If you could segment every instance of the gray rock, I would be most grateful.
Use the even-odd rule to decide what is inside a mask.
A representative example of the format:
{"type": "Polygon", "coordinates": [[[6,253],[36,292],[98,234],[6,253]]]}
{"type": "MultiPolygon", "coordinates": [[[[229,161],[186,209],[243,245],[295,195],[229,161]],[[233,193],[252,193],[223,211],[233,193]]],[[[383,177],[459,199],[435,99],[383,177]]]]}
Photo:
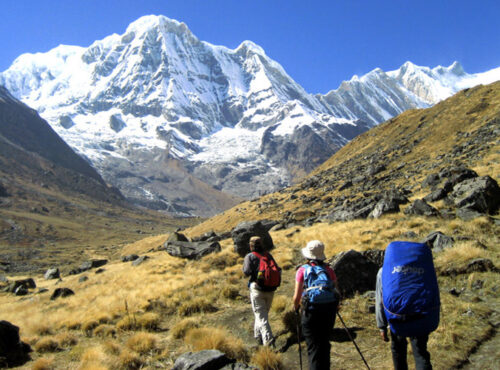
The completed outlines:
{"type": "Polygon", "coordinates": [[[106,259],[102,259],[98,260],[94,260],[83,262],[79,269],[81,273],[82,272],[87,271],[93,268],[97,268],[106,265],[108,261],[106,259]]]}
{"type": "Polygon", "coordinates": [[[484,216],[484,213],[479,212],[473,209],[463,207],[465,208],[460,208],[456,210],[456,216],[465,221],[469,221],[474,219],[480,217],[484,216]]]}
{"type": "Polygon", "coordinates": [[[150,258],[147,256],[142,256],[138,258],[134,260],[133,259],[132,266],[137,266],[141,264],[148,259],[150,258]]]}
{"type": "Polygon", "coordinates": [[[246,254],[250,252],[249,245],[249,241],[252,236],[260,236],[262,240],[263,246],[266,251],[268,251],[274,248],[274,244],[266,226],[260,221],[247,221],[239,224],[233,229],[231,234],[233,239],[235,252],[241,256],[245,256],[246,254]]]}
{"type": "Polygon", "coordinates": [[[54,300],[60,297],[65,297],[70,296],[76,294],[71,289],[67,288],[57,288],[53,293],[50,299],[53,300],[54,300]]]}
{"type": "Polygon", "coordinates": [[[89,280],[90,279],[86,276],[81,276],[83,277],[80,277],[78,281],[81,283],[82,283],[89,280]]]}
{"type": "Polygon", "coordinates": [[[384,259],[385,255],[385,251],[384,250],[380,250],[372,249],[374,250],[369,250],[363,251],[360,253],[370,261],[376,264],[379,268],[383,266],[384,259]]]}
{"type": "Polygon", "coordinates": [[[173,232],[169,237],[167,240],[167,242],[178,242],[176,241],[185,242],[189,242],[189,240],[184,234],[177,232],[173,232]]]}
{"type": "Polygon", "coordinates": [[[139,256],[135,254],[131,254],[131,255],[122,256],[121,259],[122,262],[130,262],[135,260],[139,258],[139,256]]]}
{"type": "Polygon", "coordinates": [[[22,287],[27,290],[36,288],[36,286],[35,281],[31,278],[27,278],[29,279],[17,280],[15,281],[10,283],[7,288],[6,291],[11,293],[15,293],[16,290],[20,287],[22,287]]]}
{"type": "Polygon", "coordinates": [[[437,189],[423,198],[426,202],[433,202],[438,201],[445,198],[447,194],[447,193],[443,188],[439,188],[437,189]]]}
{"type": "Polygon", "coordinates": [[[354,250],[351,250],[337,254],[330,263],[337,276],[340,292],[343,297],[352,297],[356,292],[363,293],[367,291],[375,289],[376,277],[379,267],[379,266],[360,253],[354,250]]]}
{"type": "Polygon", "coordinates": [[[492,214],[498,210],[500,203],[500,188],[495,180],[488,176],[482,176],[484,177],[479,177],[468,179],[454,186],[452,193],[450,193],[450,197],[457,208],[466,208],[474,210],[481,213],[487,213],[492,214]]]}
{"type": "Polygon", "coordinates": [[[47,280],[60,278],[60,272],[58,268],[49,268],[44,275],[44,278],[47,280]]]}
{"type": "Polygon", "coordinates": [[[378,218],[382,216],[383,214],[392,213],[398,213],[400,210],[399,204],[395,201],[392,199],[381,199],[375,206],[373,210],[370,213],[368,217],[371,218],[378,218]]]}
{"type": "Polygon", "coordinates": [[[229,359],[225,354],[217,350],[202,350],[204,351],[194,352],[196,353],[190,352],[185,353],[178,357],[173,366],[172,370],[219,370],[225,366],[230,364],[234,362],[234,360],[229,359]]]}
{"type": "Polygon", "coordinates": [[[175,242],[167,242],[163,245],[166,252],[175,257],[190,259],[199,259],[204,256],[211,253],[218,252],[221,250],[220,244],[217,242],[183,242],[179,241],[175,242]]]}
{"type": "Polygon", "coordinates": [[[408,215],[434,216],[436,216],[440,213],[435,208],[429,205],[428,205],[426,201],[422,199],[417,199],[409,206],[405,209],[404,213],[408,215]]]}
{"type": "Polygon", "coordinates": [[[2,320],[0,323],[0,356],[2,369],[5,365],[7,367],[20,366],[30,359],[28,354],[32,351],[29,345],[20,340],[19,331],[19,327],[16,326],[7,321],[2,320]]]}
{"type": "Polygon", "coordinates": [[[432,250],[435,252],[438,252],[448,248],[452,247],[454,243],[454,239],[451,237],[446,235],[439,231],[435,231],[437,232],[432,232],[432,233],[425,237],[426,238],[420,242],[425,243],[427,243],[432,246],[432,250]]]}

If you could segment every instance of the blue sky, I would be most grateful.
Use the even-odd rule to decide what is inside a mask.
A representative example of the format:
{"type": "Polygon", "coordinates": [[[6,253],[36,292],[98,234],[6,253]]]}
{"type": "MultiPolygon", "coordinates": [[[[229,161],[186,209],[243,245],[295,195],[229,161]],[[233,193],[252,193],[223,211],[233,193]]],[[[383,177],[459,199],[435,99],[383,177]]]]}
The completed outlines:
{"type": "Polygon", "coordinates": [[[45,52],[60,44],[88,46],[94,41],[114,33],[123,34],[128,24],[143,15],[160,14],[184,22],[199,39],[215,44],[235,48],[244,40],[250,40],[262,46],[268,55],[282,65],[289,74],[310,93],[325,93],[338,87],[342,80],[348,80],[355,74],[362,75],[377,67],[386,71],[396,69],[406,61],[425,66],[449,65],[457,59],[468,73],[482,72],[500,66],[500,31],[498,26],[500,0],[418,0],[167,0],[1,0],[0,30],[0,71],[6,70],[18,55],[28,52],[45,52]]]}

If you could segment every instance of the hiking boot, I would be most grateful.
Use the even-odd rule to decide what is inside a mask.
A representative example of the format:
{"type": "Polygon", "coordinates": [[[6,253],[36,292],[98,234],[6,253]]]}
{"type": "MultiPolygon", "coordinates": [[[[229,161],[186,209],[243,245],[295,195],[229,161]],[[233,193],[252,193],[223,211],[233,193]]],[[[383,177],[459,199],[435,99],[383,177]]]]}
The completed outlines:
{"type": "Polygon", "coordinates": [[[273,349],[275,349],[276,348],[275,343],[275,338],[272,338],[269,342],[265,344],[267,346],[273,349]]]}

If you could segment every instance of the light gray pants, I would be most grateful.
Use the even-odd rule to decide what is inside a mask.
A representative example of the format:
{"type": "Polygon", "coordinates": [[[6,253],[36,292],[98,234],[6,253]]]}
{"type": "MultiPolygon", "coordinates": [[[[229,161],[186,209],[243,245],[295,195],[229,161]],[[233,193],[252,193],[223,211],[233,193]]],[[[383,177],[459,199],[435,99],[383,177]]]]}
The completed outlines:
{"type": "Polygon", "coordinates": [[[255,287],[258,285],[254,282],[250,284],[250,298],[255,318],[254,327],[254,337],[262,339],[264,345],[268,344],[274,338],[272,332],[268,319],[268,314],[272,304],[274,292],[267,292],[259,290],[255,287]]]}

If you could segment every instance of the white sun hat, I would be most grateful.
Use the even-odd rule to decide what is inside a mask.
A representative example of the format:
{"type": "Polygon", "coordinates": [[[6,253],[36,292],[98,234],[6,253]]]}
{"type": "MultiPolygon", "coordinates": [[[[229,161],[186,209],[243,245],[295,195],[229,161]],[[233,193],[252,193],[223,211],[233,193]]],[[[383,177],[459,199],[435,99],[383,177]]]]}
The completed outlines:
{"type": "Polygon", "coordinates": [[[307,243],[306,247],[301,250],[303,256],[308,259],[316,260],[320,260],[322,261],[326,259],[326,257],[324,253],[324,245],[321,241],[317,240],[312,240],[307,243]]]}

